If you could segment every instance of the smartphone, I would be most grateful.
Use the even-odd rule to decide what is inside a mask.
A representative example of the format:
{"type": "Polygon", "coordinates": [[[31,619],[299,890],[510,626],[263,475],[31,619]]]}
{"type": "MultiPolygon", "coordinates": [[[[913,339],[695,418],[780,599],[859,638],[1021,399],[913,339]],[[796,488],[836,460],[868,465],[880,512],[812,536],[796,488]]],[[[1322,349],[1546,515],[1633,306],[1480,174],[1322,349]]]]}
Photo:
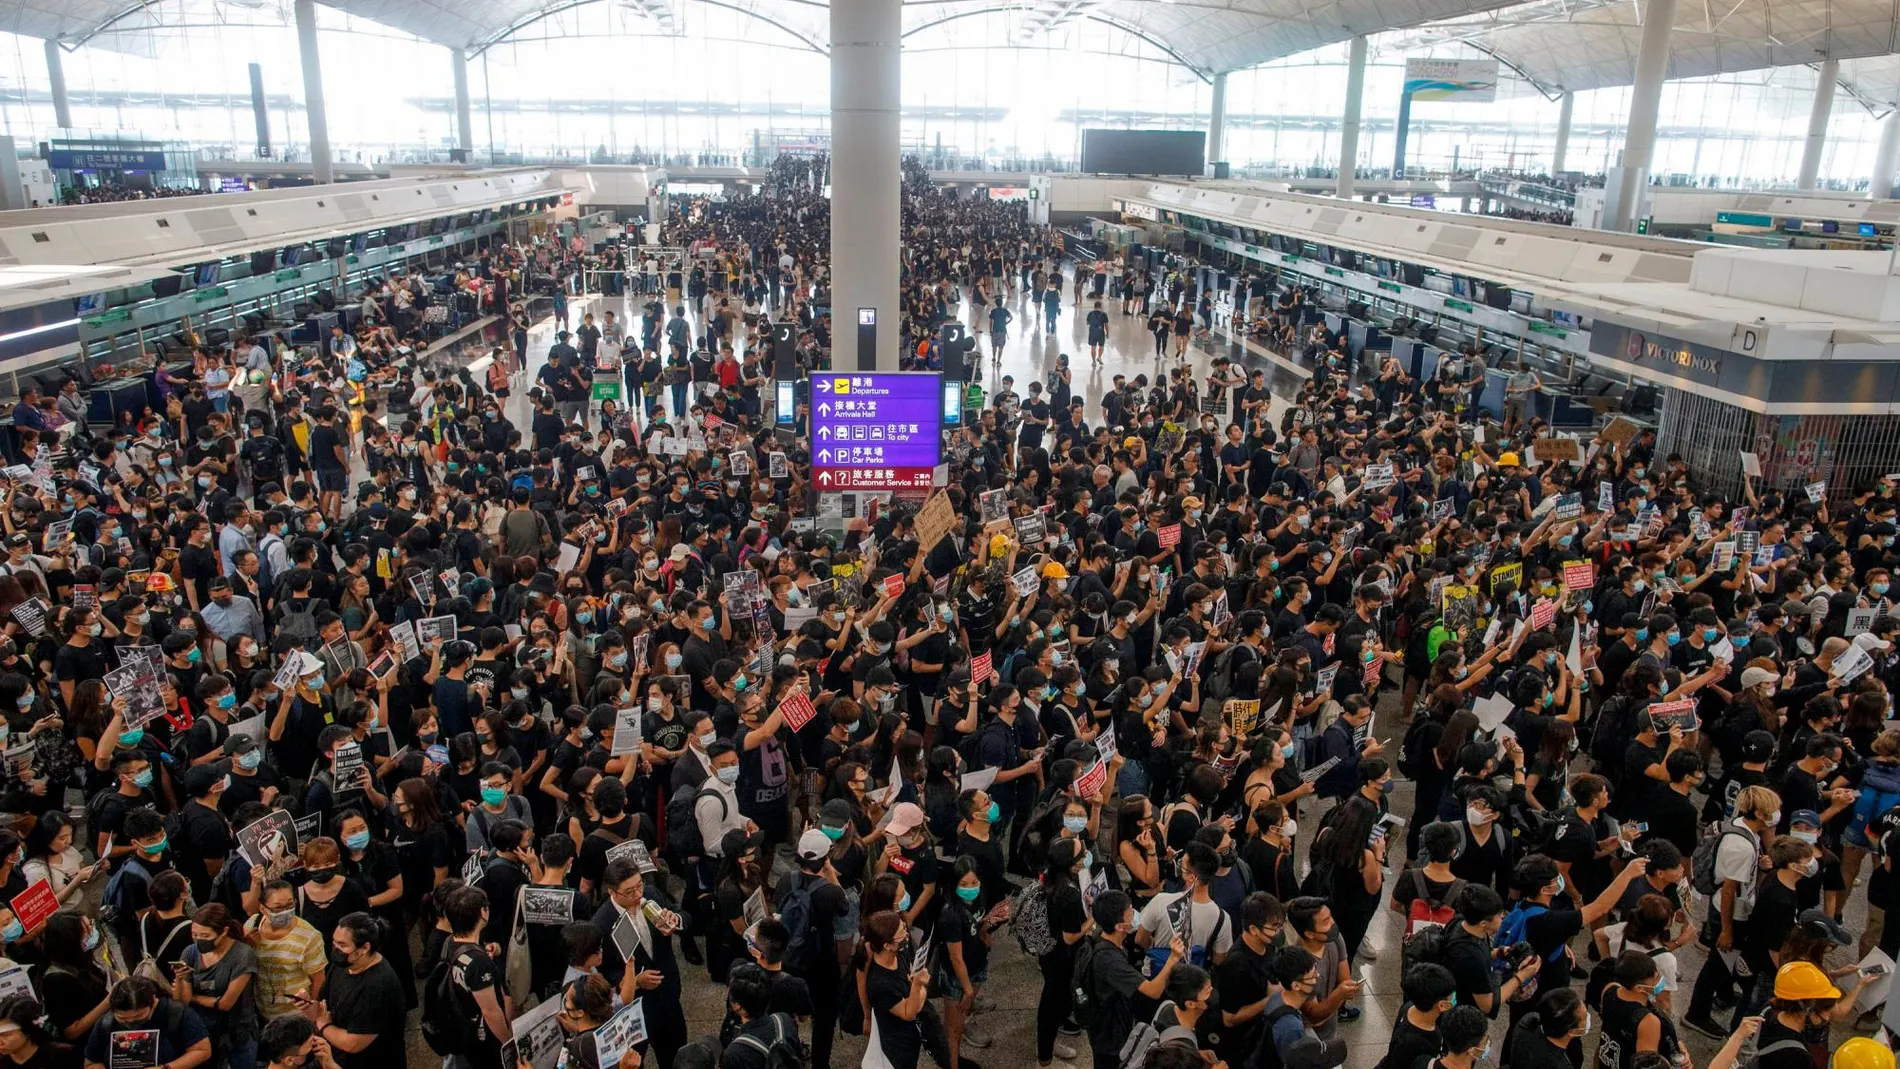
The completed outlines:
{"type": "Polygon", "coordinates": [[[1879,963],[1875,963],[1862,970],[1863,975],[1870,977],[1876,977],[1886,975],[1889,970],[1887,965],[1879,963]]]}
{"type": "Polygon", "coordinates": [[[1646,822],[1636,822],[1628,826],[1638,833],[1647,833],[1650,825],[1646,822]]]}

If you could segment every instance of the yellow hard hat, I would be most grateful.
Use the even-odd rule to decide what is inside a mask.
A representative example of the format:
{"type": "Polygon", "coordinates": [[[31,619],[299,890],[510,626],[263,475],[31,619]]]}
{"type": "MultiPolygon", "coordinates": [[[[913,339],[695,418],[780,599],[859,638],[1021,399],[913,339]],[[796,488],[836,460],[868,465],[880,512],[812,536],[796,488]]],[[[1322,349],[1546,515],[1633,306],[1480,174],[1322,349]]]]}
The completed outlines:
{"type": "Polygon", "coordinates": [[[1502,467],[1515,467],[1520,465],[1520,460],[1519,455],[1515,452],[1505,452],[1500,457],[1497,464],[1502,467]]]}
{"type": "Polygon", "coordinates": [[[1059,562],[1052,561],[1043,565],[1040,575],[1044,578],[1066,579],[1070,576],[1064,565],[1059,562]]]}
{"type": "Polygon", "coordinates": [[[1785,999],[1837,999],[1842,995],[1818,966],[1806,961],[1796,961],[1782,965],[1777,972],[1773,989],[1773,997],[1785,999]]]}
{"type": "Polygon", "coordinates": [[[1896,1061],[1895,1053],[1871,1037],[1858,1036],[1846,1040],[1834,1053],[1831,1064],[1834,1069],[1895,1069],[1896,1061]]]}

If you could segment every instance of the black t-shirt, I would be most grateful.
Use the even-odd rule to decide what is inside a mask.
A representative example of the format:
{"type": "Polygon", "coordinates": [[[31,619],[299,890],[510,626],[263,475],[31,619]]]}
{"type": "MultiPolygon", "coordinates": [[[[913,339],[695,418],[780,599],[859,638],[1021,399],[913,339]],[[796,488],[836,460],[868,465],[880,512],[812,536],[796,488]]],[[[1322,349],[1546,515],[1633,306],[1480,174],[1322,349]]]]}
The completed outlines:
{"type": "Polygon", "coordinates": [[[334,424],[318,423],[310,432],[310,458],[312,466],[318,470],[338,471],[345,470],[345,463],[337,459],[336,450],[341,443],[341,439],[334,424]]]}
{"type": "MultiPolygon", "coordinates": [[[[474,998],[474,993],[492,988],[500,999],[501,969],[480,945],[451,942],[444,949],[445,953],[451,955],[451,984],[456,989],[454,996],[457,1011],[473,1022],[478,1049],[496,1046],[499,1040],[488,1031],[486,1020],[474,998]]],[[[396,1029],[394,1034],[400,1037],[403,1031],[396,1029]]],[[[476,1064],[486,1064],[478,1059],[476,1064]]]]}
{"type": "Polygon", "coordinates": [[[96,642],[92,642],[83,647],[67,643],[59,646],[54,658],[56,680],[77,683],[85,680],[102,678],[108,667],[103,646],[96,642]]]}
{"type": "Polygon", "coordinates": [[[1492,956],[1488,943],[1464,931],[1461,925],[1448,925],[1441,962],[1454,976],[1459,1004],[1476,1005],[1477,995],[1496,996],[1491,966],[1492,956]]]}
{"type": "Polygon", "coordinates": [[[406,1056],[405,1039],[406,1003],[401,982],[387,960],[381,960],[361,973],[352,975],[346,967],[332,967],[326,971],[325,1000],[335,1026],[349,1033],[374,1037],[362,1051],[353,1054],[338,1048],[333,1052],[340,1069],[368,1069],[373,1066],[393,1066],[402,1064],[406,1056]]]}
{"type": "Polygon", "coordinates": [[[179,870],[190,882],[195,901],[211,902],[211,878],[205,862],[225,860],[236,845],[229,823],[219,811],[195,800],[183,807],[179,814],[177,840],[173,843],[175,864],[179,870]]]}
{"type": "MultiPolygon", "coordinates": [[[[1227,1012],[1235,1012],[1260,1002],[1268,996],[1270,980],[1266,967],[1266,957],[1255,953],[1243,940],[1235,939],[1226,958],[1212,968],[1212,978],[1220,1007],[1227,1012]]],[[[1258,1047],[1262,1038],[1265,1019],[1264,1013],[1236,1026],[1224,1028],[1216,1053],[1230,1065],[1244,1065],[1250,1052],[1258,1047]]]]}
{"type": "Polygon", "coordinates": [[[1814,1063],[1812,1055],[1805,1044],[1803,1034],[1782,1024],[1775,1015],[1769,1014],[1756,1038],[1756,1048],[1759,1053],[1754,1069],[1811,1069],[1814,1063]],[[1791,1041],[1801,1043],[1800,1048],[1790,1045],[1778,1050],[1772,1049],[1791,1041]]]}
{"type": "Polygon", "coordinates": [[[1576,1063],[1572,1061],[1571,1049],[1575,1047],[1574,1040],[1569,1047],[1554,1046],[1543,1034],[1540,1027],[1535,1022],[1524,1022],[1511,1032],[1508,1041],[1508,1064],[1515,1069],[1576,1069],[1576,1063]]]}
{"type": "Polygon", "coordinates": [[[910,980],[900,971],[873,963],[869,968],[866,980],[866,994],[870,1009],[875,1015],[883,1052],[895,1069],[916,1069],[922,1048],[921,1026],[918,1020],[905,1021],[897,1017],[891,1010],[909,998],[910,980]]]}
{"type": "Polygon", "coordinates": [[[1100,939],[1087,968],[1097,1011],[1088,1029],[1091,1045],[1094,1050],[1118,1051],[1127,1038],[1136,1010],[1146,1015],[1148,1007],[1137,1003],[1143,978],[1124,950],[1104,940],[1100,939]]]}
{"type": "Polygon", "coordinates": [[[1442,1045],[1437,1031],[1422,1029],[1411,1022],[1407,1015],[1408,1007],[1402,1006],[1385,1056],[1378,1064],[1377,1069],[1418,1069],[1420,1064],[1442,1053],[1442,1045]]]}

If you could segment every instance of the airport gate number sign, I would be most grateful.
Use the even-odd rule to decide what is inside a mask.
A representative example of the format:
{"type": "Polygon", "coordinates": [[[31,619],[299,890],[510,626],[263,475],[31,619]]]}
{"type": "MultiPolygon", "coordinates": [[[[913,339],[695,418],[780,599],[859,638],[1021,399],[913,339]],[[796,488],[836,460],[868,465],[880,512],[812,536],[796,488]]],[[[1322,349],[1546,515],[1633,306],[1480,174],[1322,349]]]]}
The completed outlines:
{"type": "Polygon", "coordinates": [[[941,376],[936,374],[896,373],[839,374],[827,372],[814,377],[812,390],[811,447],[815,486],[819,491],[928,489],[942,453],[941,376]]]}

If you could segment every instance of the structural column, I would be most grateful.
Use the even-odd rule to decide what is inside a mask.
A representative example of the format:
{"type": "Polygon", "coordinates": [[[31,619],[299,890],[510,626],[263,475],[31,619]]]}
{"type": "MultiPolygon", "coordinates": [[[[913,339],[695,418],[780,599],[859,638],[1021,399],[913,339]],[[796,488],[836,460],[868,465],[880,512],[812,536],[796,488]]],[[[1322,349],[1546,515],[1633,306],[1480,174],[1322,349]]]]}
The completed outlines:
{"type": "Polygon", "coordinates": [[[50,90],[56,125],[61,130],[73,129],[69,96],[63,69],[63,53],[57,41],[48,38],[44,43],[50,90]]]}
{"type": "Polygon", "coordinates": [[[1837,59],[1829,58],[1821,64],[1811,110],[1809,124],[1798,176],[1797,187],[1802,190],[1815,189],[1824,148],[1832,104],[1838,79],[1839,63],[1837,59]]]}
{"type": "Polygon", "coordinates": [[[326,185],[334,180],[333,164],[327,126],[327,118],[320,65],[314,0],[294,0],[294,11],[305,91],[305,104],[314,182],[326,185]]]}
{"type": "Polygon", "coordinates": [[[269,158],[271,151],[271,142],[268,109],[260,63],[250,63],[248,69],[255,129],[257,152],[260,158],[269,158]]]}
{"type": "Polygon", "coordinates": [[[1219,173],[1219,165],[1225,161],[1224,144],[1224,132],[1226,105],[1227,73],[1223,72],[1213,75],[1211,91],[1211,102],[1206,149],[1207,172],[1210,176],[1225,177],[1219,173]]]}
{"type": "Polygon", "coordinates": [[[899,358],[900,193],[901,183],[899,135],[901,0],[855,0],[830,4],[831,84],[831,256],[834,353],[832,367],[842,370],[898,370],[899,358]]]}
{"type": "Polygon", "coordinates": [[[451,53],[455,103],[457,147],[463,152],[465,163],[472,150],[472,115],[469,89],[466,52],[459,48],[451,48],[451,53]]]}
{"type": "Polygon", "coordinates": [[[1348,78],[1340,138],[1340,159],[1335,196],[1349,200],[1353,195],[1358,138],[1368,44],[1367,37],[1360,35],[1353,38],[1350,44],[1348,78]]]}
{"type": "Polygon", "coordinates": [[[1667,71],[1670,39],[1676,8],[1676,0],[1645,0],[1642,16],[1642,36],[1636,63],[1630,111],[1620,165],[1610,177],[1604,223],[1605,230],[1633,231],[1642,194],[1647,184],[1653,155],[1661,91],[1667,71]]]}
{"type": "Polygon", "coordinates": [[[1870,182],[1869,197],[1887,199],[1891,194],[1897,169],[1900,169],[1900,107],[1895,107],[1882,122],[1876,155],[1874,171],[1870,182]]]}
{"type": "Polygon", "coordinates": [[[1551,175],[1556,175],[1564,171],[1566,166],[1567,147],[1572,128],[1574,101],[1574,92],[1565,91],[1561,97],[1556,138],[1551,167],[1551,175]]]}

